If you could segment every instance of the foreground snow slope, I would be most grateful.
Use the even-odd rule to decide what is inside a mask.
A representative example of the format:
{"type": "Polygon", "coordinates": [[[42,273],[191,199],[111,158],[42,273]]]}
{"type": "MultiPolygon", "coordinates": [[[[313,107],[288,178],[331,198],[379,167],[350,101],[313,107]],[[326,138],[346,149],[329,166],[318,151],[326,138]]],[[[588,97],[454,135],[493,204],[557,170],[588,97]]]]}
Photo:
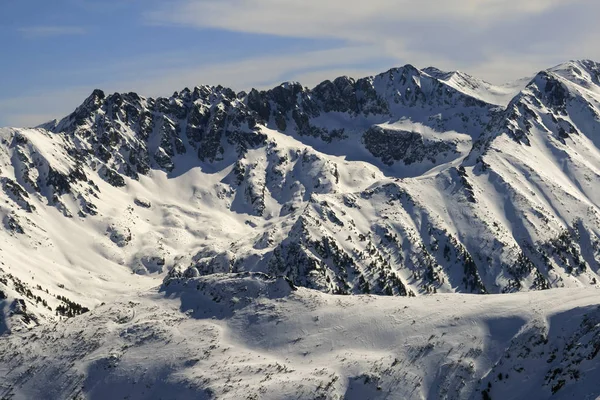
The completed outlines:
{"type": "Polygon", "coordinates": [[[261,274],[238,274],[169,281],[157,292],[135,293],[63,323],[50,324],[4,338],[0,343],[0,396],[17,399],[44,398],[280,399],[479,399],[485,394],[493,399],[550,398],[593,399],[600,395],[597,377],[600,372],[600,310],[597,289],[565,289],[508,295],[435,295],[419,298],[363,296],[337,296],[295,287],[283,278],[273,280],[261,274]]]}

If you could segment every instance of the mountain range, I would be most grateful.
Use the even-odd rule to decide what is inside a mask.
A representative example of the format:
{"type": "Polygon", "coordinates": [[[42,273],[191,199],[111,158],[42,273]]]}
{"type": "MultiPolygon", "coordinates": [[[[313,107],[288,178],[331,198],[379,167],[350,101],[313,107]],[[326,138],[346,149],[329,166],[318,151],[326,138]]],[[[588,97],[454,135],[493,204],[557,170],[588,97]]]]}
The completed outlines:
{"type": "Polygon", "coordinates": [[[172,398],[171,389],[181,390],[176,398],[244,398],[308,398],[318,391],[320,398],[520,398],[507,376],[523,378],[532,394],[575,396],[600,393],[592,377],[599,365],[600,325],[597,311],[600,263],[600,63],[573,60],[510,84],[496,86],[461,72],[447,72],[431,67],[421,70],[409,65],[358,80],[343,76],[310,89],[292,81],[264,91],[237,92],[221,86],[187,88],[168,97],[150,98],[131,93],[94,92],[69,116],[32,128],[0,128],[0,333],[8,339],[0,347],[0,371],[9,378],[0,385],[0,397],[34,398],[46,384],[57,397],[100,398],[128,392],[132,398],[172,398]],[[240,371],[223,366],[231,377],[189,378],[195,364],[225,363],[205,341],[200,360],[190,343],[146,364],[147,376],[134,365],[143,352],[187,337],[195,328],[222,344],[225,338],[238,347],[236,367],[260,368],[255,374],[273,377],[268,383],[234,378],[240,371]],[[146,383],[159,378],[171,383],[152,392],[132,390],[129,380],[146,383]],[[113,348],[115,329],[136,355],[117,368],[125,350],[113,348]],[[324,366],[322,374],[297,359],[288,366],[282,359],[307,352],[303,357],[324,366]],[[285,392],[279,384],[287,376],[306,390],[285,392]],[[350,323],[362,339],[354,338],[348,325],[338,326],[322,319],[327,315],[350,323]],[[392,338],[398,330],[414,338],[409,347],[392,338]],[[463,351],[459,340],[472,333],[473,346],[463,351]],[[387,360],[390,347],[405,346],[402,353],[387,360]],[[47,355],[59,334],[61,347],[57,354],[47,355]],[[261,368],[259,357],[276,357],[261,368]],[[412,310],[394,326],[404,307],[412,310]],[[343,356],[348,342],[358,350],[343,356]],[[339,329],[342,341],[329,346],[339,329]],[[316,355],[324,344],[330,357],[316,355]],[[49,384],[51,376],[59,372],[63,378],[49,384]],[[566,321],[570,332],[557,333],[566,321]],[[303,323],[285,318],[296,313],[303,323]],[[281,321],[283,332],[269,325],[281,321]],[[26,372],[25,364],[43,369],[26,372]],[[327,342],[305,337],[309,332],[327,342]]]}

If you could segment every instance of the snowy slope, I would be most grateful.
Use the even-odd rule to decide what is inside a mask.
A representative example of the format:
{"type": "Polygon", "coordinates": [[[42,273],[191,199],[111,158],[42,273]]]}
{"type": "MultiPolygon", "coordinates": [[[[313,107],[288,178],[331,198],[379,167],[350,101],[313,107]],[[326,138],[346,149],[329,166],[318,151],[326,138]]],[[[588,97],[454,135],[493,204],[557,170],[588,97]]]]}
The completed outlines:
{"type": "Polygon", "coordinates": [[[597,289],[563,290],[516,294],[507,296],[435,295],[417,299],[370,296],[335,296],[292,286],[288,281],[257,275],[228,275],[167,282],[160,294],[144,292],[123,297],[119,302],[105,305],[62,324],[51,324],[5,338],[0,344],[0,371],[5,378],[0,386],[0,395],[14,399],[51,398],[274,399],[481,399],[484,391],[489,398],[513,399],[522,398],[596,398],[600,393],[597,377],[600,366],[600,312],[597,289]]]}
{"type": "MultiPolygon", "coordinates": [[[[289,82],[269,90],[236,93],[220,86],[185,89],[169,98],[145,98],[133,93],[107,95],[96,89],[73,114],[35,129],[0,128],[0,333],[10,339],[0,352],[8,378],[4,393],[27,398],[59,369],[64,376],[53,389],[58,396],[104,397],[130,390],[133,397],[153,397],[142,389],[124,389],[130,381],[149,382],[159,376],[169,381],[154,397],[168,397],[174,388],[192,396],[239,398],[246,384],[258,391],[265,376],[272,378],[254,398],[277,398],[314,392],[322,380],[323,399],[366,390],[363,398],[393,391],[401,398],[479,398],[492,379],[491,395],[520,397],[491,378],[523,367],[536,372],[520,384],[537,391],[583,394],[569,384],[596,368],[597,316],[592,306],[600,280],[600,141],[600,65],[590,61],[572,61],[538,73],[534,78],[500,88],[459,72],[447,73],[430,67],[421,71],[409,65],[357,80],[343,76],[310,89],[289,82]],[[151,349],[176,341],[187,344],[187,330],[197,330],[248,355],[244,364],[258,373],[239,384],[222,382],[224,372],[198,380],[193,367],[199,348],[212,353],[208,339],[196,338],[183,347],[139,361],[151,349]],[[470,327],[457,322],[457,335],[441,341],[441,351],[432,351],[421,338],[431,329],[440,337],[451,310],[474,322],[477,348],[463,357],[450,355],[470,327]],[[386,319],[394,307],[415,308],[414,321],[429,319],[433,306],[441,312],[411,334],[426,347],[426,361],[407,348],[386,319]],[[24,365],[45,363],[51,328],[61,331],[61,349],[38,379],[29,378],[9,360],[16,353],[28,360],[24,365]],[[197,285],[224,290],[227,301],[253,305],[236,311],[216,306],[215,315],[178,312],[196,308],[213,310],[213,295],[195,293],[197,285]],[[280,332],[256,316],[262,306],[284,315],[298,315],[298,321],[280,332]],[[106,374],[121,357],[112,342],[127,335],[123,324],[134,329],[125,370],[106,374]],[[536,334],[549,339],[518,365],[502,359],[506,352],[520,354],[536,334]],[[305,389],[280,393],[286,357],[301,374],[291,378],[305,389]],[[307,324],[315,310],[345,322],[322,331],[307,324]],[[391,351],[405,367],[402,377],[382,367],[391,351]],[[292,341],[310,334],[331,343],[332,351],[316,358],[322,342],[292,341]],[[504,333],[491,319],[487,302],[513,330],[504,333]],[[589,357],[591,369],[568,372],[573,359],[589,357]],[[418,297],[411,300],[331,296],[340,294],[418,297]],[[333,345],[338,330],[367,332],[333,345]],[[588,344],[579,356],[566,347],[581,340],[588,344]],[[124,317],[135,303],[140,327],[124,317]],[[46,332],[38,350],[31,339],[36,332],[46,332]],[[305,355],[291,357],[297,343],[305,343],[305,355]],[[531,292],[507,296],[472,297],[463,295],[531,292]],[[523,302],[542,304],[556,295],[558,300],[545,309],[523,302]],[[261,288],[243,300],[233,292],[261,288]],[[251,336],[242,321],[260,322],[251,336]],[[277,365],[270,373],[261,363],[260,356],[277,365]],[[557,361],[546,362],[541,353],[556,352],[557,361]],[[567,317],[574,330],[559,334],[567,317]],[[73,339],[79,333],[90,339],[75,346],[73,339]],[[331,383],[310,368],[319,364],[331,383]],[[301,289],[288,294],[287,281],[301,289]],[[362,308],[360,313],[346,311],[345,305],[362,308]],[[352,357],[342,354],[346,347],[356,349],[352,357]],[[160,315],[171,318],[153,327],[160,315]],[[392,382],[405,382],[401,391],[392,382]]],[[[600,393],[586,382],[584,389],[600,393]]],[[[413,332],[403,320],[400,328],[413,332]]],[[[208,357],[212,363],[228,360],[208,357]]]]}
{"type": "Polygon", "coordinates": [[[429,67],[422,70],[426,73],[434,77],[443,81],[457,90],[491,104],[505,107],[519,92],[527,86],[531,78],[524,78],[501,85],[495,85],[467,74],[460,71],[445,72],[434,67],[429,67]]]}

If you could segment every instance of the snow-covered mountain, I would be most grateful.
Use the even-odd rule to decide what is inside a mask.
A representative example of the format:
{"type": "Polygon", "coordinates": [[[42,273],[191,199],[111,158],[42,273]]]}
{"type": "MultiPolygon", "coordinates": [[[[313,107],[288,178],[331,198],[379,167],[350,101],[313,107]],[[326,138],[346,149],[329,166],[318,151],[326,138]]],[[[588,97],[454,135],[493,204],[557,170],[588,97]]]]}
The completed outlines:
{"type": "Polygon", "coordinates": [[[293,286],[283,278],[275,279],[258,274],[227,274],[171,281],[159,293],[131,294],[62,323],[43,325],[30,331],[3,337],[0,343],[0,393],[4,398],[95,399],[120,398],[143,399],[440,399],[595,399],[600,393],[598,382],[600,342],[600,312],[597,288],[565,289],[506,295],[475,295],[439,294],[417,298],[374,296],[336,296],[293,286]]]}
{"type": "MultiPolygon", "coordinates": [[[[0,334],[13,333],[0,352],[0,370],[12,374],[0,395],[28,397],[45,378],[21,380],[24,373],[8,360],[18,352],[27,366],[38,353],[28,347],[17,350],[16,342],[42,334],[42,346],[51,346],[52,329],[59,329],[64,338],[80,334],[96,344],[78,350],[87,370],[63,366],[70,350],[61,351],[41,376],[61,371],[70,377],[54,389],[58,396],[106,396],[83,382],[107,364],[92,366],[96,349],[106,351],[114,332],[112,313],[127,313],[126,301],[143,303],[143,326],[153,323],[158,308],[174,319],[188,318],[151,292],[162,282],[161,293],[180,298],[182,311],[192,310],[192,319],[219,318],[227,325],[207,325],[201,329],[233,329],[226,335],[242,335],[241,320],[284,301],[283,313],[307,307],[332,318],[348,318],[343,308],[319,305],[346,301],[354,307],[374,301],[381,310],[389,299],[332,296],[346,293],[433,298],[394,300],[394,307],[418,304],[413,320],[420,321],[439,300],[463,318],[462,301],[478,305],[481,298],[455,294],[494,294],[562,288],[549,294],[490,296],[489,307],[511,307],[506,315],[515,331],[497,328],[483,309],[472,316],[481,343],[473,355],[459,357],[456,365],[444,367],[437,358],[415,365],[415,354],[404,351],[397,364],[412,361],[414,368],[402,368],[409,392],[398,392],[397,398],[490,396],[504,389],[485,387],[493,376],[537,365],[528,352],[522,364],[501,360],[522,353],[525,342],[542,334],[546,341],[539,352],[564,352],[545,377],[529,375],[531,390],[581,394],[569,385],[597,368],[598,326],[592,309],[573,313],[573,332],[557,334],[548,322],[562,319],[563,306],[540,311],[535,318],[519,314],[519,302],[531,298],[537,304],[555,296],[582,299],[572,306],[592,307],[600,272],[600,64],[589,61],[572,61],[538,73],[534,78],[498,87],[460,72],[444,72],[432,67],[420,70],[410,65],[358,80],[343,76],[309,89],[298,83],[285,83],[270,90],[237,93],[221,86],[185,89],[168,98],[145,98],[134,93],[106,95],[97,89],[69,116],[32,129],[0,128],[0,296],[0,334]],[[226,304],[243,305],[197,314],[222,296],[199,288],[207,286],[226,291],[226,304]],[[580,363],[585,358],[591,364],[574,375],[556,363],[580,363]],[[585,342],[589,352],[580,357],[563,347],[585,342]],[[275,290],[302,287],[297,294],[269,295],[272,279],[275,290]],[[79,315],[75,328],[47,324],[79,315]],[[226,284],[243,291],[260,285],[259,295],[236,295],[226,284]],[[415,373],[414,367],[440,376],[439,382],[415,373]],[[485,329],[490,329],[493,344],[486,343],[485,329]],[[445,388],[444,394],[429,389],[435,384],[445,388]]],[[[388,383],[399,378],[384,368],[381,359],[362,349],[355,370],[340,361],[341,374],[324,390],[322,398],[348,395],[352,386],[367,397],[389,396],[388,383]]],[[[232,385],[231,399],[242,388],[233,382],[213,384],[188,381],[180,376],[191,396],[226,397],[225,386],[232,385]]],[[[139,371],[121,371],[116,386],[157,376],[174,377],[163,358],[147,378],[139,371]]],[[[174,328],[130,326],[137,341],[147,336],[175,339],[174,328]]],[[[386,327],[373,342],[353,341],[379,352],[402,343],[388,338],[394,329],[386,327]]],[[[448,323],[442,314],[414,333],[420,335],[448,323]]],[[[267,388],[280,384],[284,363],[266,389],[271,399],[289,396],[267,388]]],[[[276,334],[261,322],[251,340],[276,334]]],[[[246,343],[252,361],[267,344],[246,343]]],[[[178,358],[177,374],[185,374],[191,359],[178,358]]],[[[280,336],[280,340],[295,340],[300,324],[280,336]]],[[[446,352],[459,343],[450,339],[441,346],[446,352]]],[[[318,352],[312,340],[303,351],[318,352]]]]}

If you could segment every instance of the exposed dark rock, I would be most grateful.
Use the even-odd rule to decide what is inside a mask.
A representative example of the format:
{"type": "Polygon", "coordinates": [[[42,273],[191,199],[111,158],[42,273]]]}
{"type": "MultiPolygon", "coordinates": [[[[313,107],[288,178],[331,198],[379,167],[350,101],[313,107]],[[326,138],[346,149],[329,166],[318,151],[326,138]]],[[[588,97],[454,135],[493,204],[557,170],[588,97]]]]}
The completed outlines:
{"type": "Polygon", "coordinates": [[[22,234],[26,233],[25,232],[19,221],[18,217],[14,214],[7,214],[4,218],[3,222],[4,224],[5,229],[13,233],[22,234]]]}
{"type": "Polygon", "coordinates": [[[435,163],[438,158],[445,158],[448,153],[458,153],[456,149],[456,145],[446,142],[438,141],[425,141],[421,135],[415,132],[385,129],[380,127],[372,127],[363,134],[363,140],[366,148],[376,157],[381,158],[384,163],[391,166],[395,161],[401,161],[408,165],[418,162],[428,161],[435,163]]]}
{"type": "Polygon", "coordinates": [[[121,175],[111,168],[104,166],[99,172],[100,176],[113,186],[118,187],[122,187],[126,184],[124,179],[121,175]]]}
{"type": "Polygon", "coordinates": [[[142,198],[135,198],[134,201],[135,204],[140,207],[145,208],[151,208],[151,203],[149,200],[142,198]]]}

